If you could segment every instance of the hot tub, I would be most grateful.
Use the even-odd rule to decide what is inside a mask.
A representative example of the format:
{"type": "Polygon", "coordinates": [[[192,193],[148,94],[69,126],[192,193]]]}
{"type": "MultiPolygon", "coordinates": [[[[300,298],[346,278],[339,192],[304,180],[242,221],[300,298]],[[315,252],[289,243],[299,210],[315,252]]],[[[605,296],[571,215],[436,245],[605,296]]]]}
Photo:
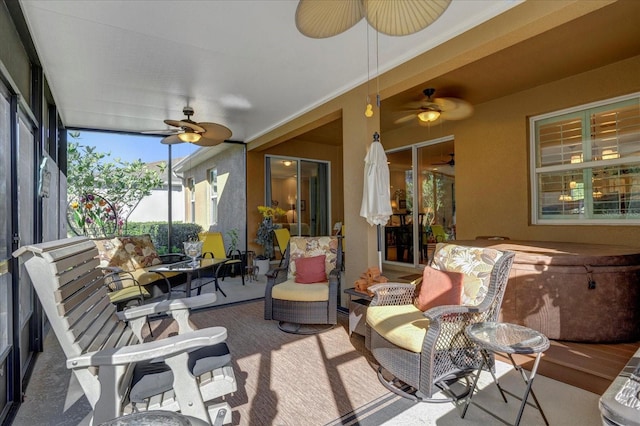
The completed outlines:
{"type": "Polygon", "coordinates": [[[640,340],[640,248],[620,246],[553,242],[475,240],[471,241],[454,241],[458,244],[514,251],[516,254],[502,305],[501,320],[526,326],[541,332],[551,339],[594,343],[636,341],[640,340]]]}

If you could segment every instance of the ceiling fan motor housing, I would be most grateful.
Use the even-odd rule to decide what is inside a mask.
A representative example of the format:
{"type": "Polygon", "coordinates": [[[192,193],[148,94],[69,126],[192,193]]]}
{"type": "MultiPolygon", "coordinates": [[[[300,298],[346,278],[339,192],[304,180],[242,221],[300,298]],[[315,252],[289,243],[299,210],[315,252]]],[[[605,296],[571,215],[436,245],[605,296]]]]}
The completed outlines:
{"type": "Polygon", "coordinates": [[[424,95],[428,98],[429,101],[431,101],[431,96],[433,96],[435,92],[435,89],[433,88],[428,88],[423,90],[424,95]]]}
{"type": "Polygon", "coordinates": [[[183,109],[183,114],[187,116],[188,118],[193,115],[194,115],[194,110],[193,108],[189,106],[185,106],[183,109]]]}

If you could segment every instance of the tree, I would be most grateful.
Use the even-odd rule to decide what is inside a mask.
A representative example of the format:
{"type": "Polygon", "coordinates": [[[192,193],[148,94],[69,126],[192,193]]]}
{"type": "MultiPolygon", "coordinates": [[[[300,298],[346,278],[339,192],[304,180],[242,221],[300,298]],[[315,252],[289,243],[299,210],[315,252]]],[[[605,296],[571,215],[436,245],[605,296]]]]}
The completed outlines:
{"type": "Polygon", "coordinates": [[[116,158],[109,162],[110,153],[97,152],[95,147],[80,145],[80,132],[70,132],[70,136],[75,140],[68,143],[67,197],[69,203],[67,215],[68,223],[75,234],[93,237],[109,236],[126,230],[126,220],[145,196],[151,195],[152,189],[159,187],[163,184],[161,174],[165,169],[164,163],[159,164],[156,170],[150,169],[140,160],[129,162],[116,158]]]}

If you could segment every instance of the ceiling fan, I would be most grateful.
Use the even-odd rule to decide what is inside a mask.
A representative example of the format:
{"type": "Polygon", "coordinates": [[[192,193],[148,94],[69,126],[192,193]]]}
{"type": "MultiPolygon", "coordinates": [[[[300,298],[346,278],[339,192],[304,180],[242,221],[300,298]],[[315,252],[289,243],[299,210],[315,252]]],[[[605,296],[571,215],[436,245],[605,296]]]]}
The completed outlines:
{"type": "Polygon", "coordinates": [[[455,166],[455,161],[454,157],[455,155],[454,153],[450,153],[449,156],[451,157],[450,160],[442,162],[432,163],[430,164],[433,165],[448,165],[452,167],[455,166]]]}
{"type": "Polygon", "coordinates": [[[473,112],[473,106],[468,102],[458,98],[448,97],[436,98],[432,98],[435,92],[435,88],[428,88],[422,91],[426,98],[422,101],[409,103],[405,105],[405,111],[411,111],[411,114],[407,115],[395,120],[394,124],[399,124],[407,122],[417,117],[419,124],[427,124],[432,123],[440,119],[445,120],[461,120],[470,116],[473,112]]]}
{"type": "Polygon", "coordinates": [[[189,142],[199,146],[214,146],[219,144],[230,138],[232,134],[231,130],[221,124],[206,122],[196,122],[190,119],[194,112],[193,108],[189,106],[184,106],[183,113],[187,118],[180,120],[175,120],[167,119],[163,122],[176,128],[159,131],[144,132],[144,133],[161,134],[169,135],[162,140],[161,143],[171,145],[185,142],[189,142]]]}

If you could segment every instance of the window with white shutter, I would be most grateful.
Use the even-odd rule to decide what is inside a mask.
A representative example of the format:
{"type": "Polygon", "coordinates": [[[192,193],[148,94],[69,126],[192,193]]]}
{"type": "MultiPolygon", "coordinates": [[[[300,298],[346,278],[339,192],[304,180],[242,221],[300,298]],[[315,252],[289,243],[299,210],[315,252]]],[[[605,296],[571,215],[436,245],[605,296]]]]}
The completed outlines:
{"type": "Polygon", "coordinates": [[[531,166],[532,222],[539,224],[632,224],[640,223],[640,94],[636,94],[536,117],[530,118],[531,140],[531,166]]]}

